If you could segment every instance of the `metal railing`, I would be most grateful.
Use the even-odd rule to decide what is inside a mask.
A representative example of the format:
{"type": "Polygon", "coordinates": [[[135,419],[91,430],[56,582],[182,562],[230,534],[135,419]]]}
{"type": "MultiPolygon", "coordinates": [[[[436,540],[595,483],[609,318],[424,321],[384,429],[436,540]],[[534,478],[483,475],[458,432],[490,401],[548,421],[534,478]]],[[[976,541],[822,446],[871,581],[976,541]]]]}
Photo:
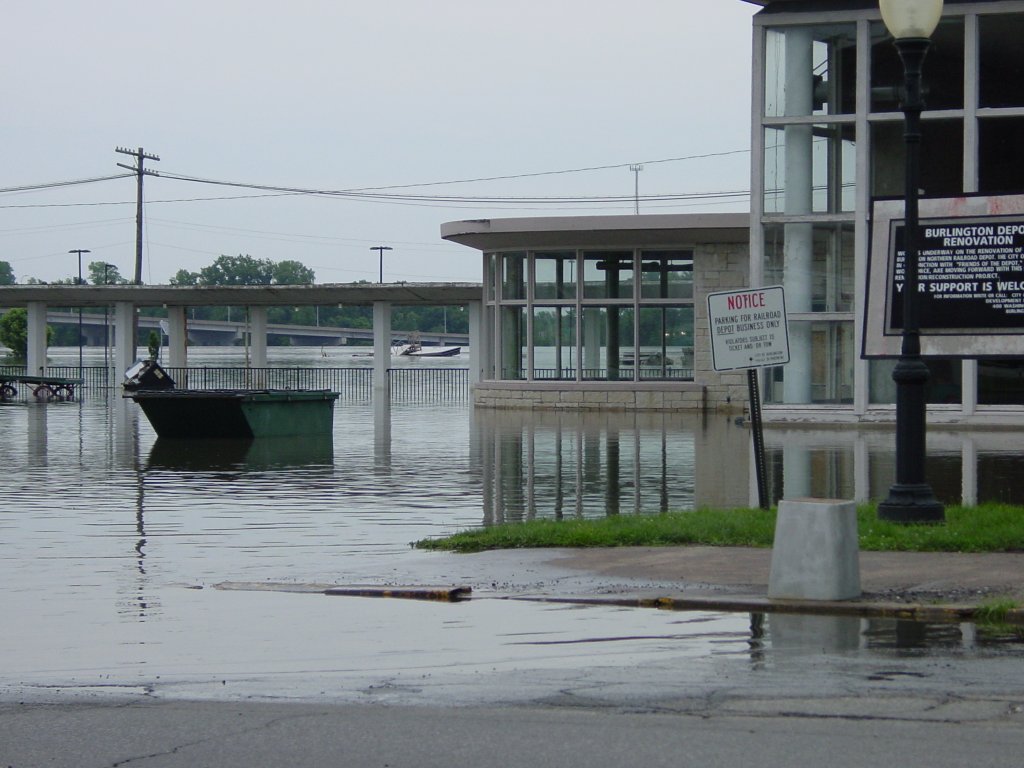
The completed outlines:
{"type": "MultiPolygon", "coordinates": [[[[326,368],[164,367],[179,388],[202,389],[329,389],[340,392],[345,398],[371,398],[373,389],[373,368],[326,368]]],[[[416,368],[388,369],[392,397],[409,400],[461,400],[469,397],[469,370],[465,368],[416,368]]],[[[124,378],[103,366],[85,366],[80,369],[75,366],[47,366],[46,376],[83,380],[82,392],[119,388],[124,378]]],[[[0,375],[26,375],[26,365],[0,365],[0,375]]]]}

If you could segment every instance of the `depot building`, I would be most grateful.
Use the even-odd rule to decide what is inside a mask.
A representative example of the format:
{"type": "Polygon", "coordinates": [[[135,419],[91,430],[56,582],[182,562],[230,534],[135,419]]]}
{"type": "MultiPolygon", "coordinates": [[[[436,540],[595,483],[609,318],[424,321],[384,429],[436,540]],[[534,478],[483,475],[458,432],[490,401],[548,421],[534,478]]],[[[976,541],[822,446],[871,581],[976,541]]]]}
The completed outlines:
{"type": "MultiPolygon", "coordinates": [[[[749,215],[571,217],[454,222],[442,226],[442,237],[479,249],[483,255],[486,348],[478,404],[534,407],[589,402],[600,407],[731,407],[746,397],[743,374],[714,372],[710,360],[705,299],[708,292],[748,286],[784,286],[791,359],[786,364],[759,369],[766,418],[855,421],[891,419],[894,408],[893,355],[868,354],[864,342],[869,310],[869,261],[874,203],[904,195],[904,119],[900,103],[904,69],[875,2],[856,0],[747,0],[761,8],[753,18],[751,209],[749,215]]],[[[923,226],[930,199],[1021,193],[1024,181],[1024,2],[1017,0],[946,3],[925,60],[920,175],[923,226]]],[[[1024,368],[1015,346],[1005,336],[979,341],[978,352],[927,347],[929,419],[954,423],[998,422],[1024,414],[1024,368]]]]}

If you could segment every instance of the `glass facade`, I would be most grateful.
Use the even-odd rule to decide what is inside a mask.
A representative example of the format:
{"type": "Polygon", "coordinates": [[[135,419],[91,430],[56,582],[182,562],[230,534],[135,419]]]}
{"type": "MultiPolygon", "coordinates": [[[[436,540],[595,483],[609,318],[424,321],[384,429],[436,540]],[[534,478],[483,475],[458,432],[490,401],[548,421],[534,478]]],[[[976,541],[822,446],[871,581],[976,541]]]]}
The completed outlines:
{"type": "MultiPolygon", "coordinates": [[[[859,331],[863,324],[863,301],[872,198],[904,195],[904,134],[900,102],[904,67],[874,4],[842,2],[828,5],[828,23],[821,23],[821,13],[759,13],[755,18],[755,58],[764,68],[755,81],[755,172],[752,211],[758,223],[752,242],[751,284],[784,285],[790,322],[790,364],[766,372],[765,403],[784,405],[852,406],[858,412],[894,403],[893,361],[861,359],[859,331]],[[810,23],[793,23],[804,14],[810,23]]],[[[1022,192],[1024,109],[1024,1],[1009,1],[948,7],[925,58],[920,187],[923,196],[1022,192]]],[[[929,359],[928,403],[971,411],[977,406],[1024,406],[1024,366],[1014,359],[989,361],[929,359]]]]}
{"type": "Polygon", "coordinates": [[[487,312],[495,332],[497,354],[493,364],[495,377],[502,380],[619,381],[693,380],[694,374],[693,253],[685,249],[626,249],[493,252],[486,255],[487,312]]]}

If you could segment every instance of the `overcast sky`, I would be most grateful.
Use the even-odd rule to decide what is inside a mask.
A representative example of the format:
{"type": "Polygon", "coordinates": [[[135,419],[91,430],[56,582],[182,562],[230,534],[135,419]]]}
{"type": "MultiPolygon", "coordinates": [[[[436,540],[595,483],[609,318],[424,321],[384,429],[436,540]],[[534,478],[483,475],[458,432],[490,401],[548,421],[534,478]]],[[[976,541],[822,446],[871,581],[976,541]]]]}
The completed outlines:
{"type": "MultiPolygon", "coordinates": [[[[165,284],[179,269],[198,270],[223,254],[300,261],[313,269],[319,283],[378,279],[377,245],[386,245],[384,281],[480,280],[478,252],[439,240],[440,224],[461,219],[633,213],[634,176],[627,165],[641,162],[640,195],[746,191],[749,185],[751,16],[757,8],[740,0],[331,0],[167,0],[5,3],[0,48],[4,68],[1,189],[127,173],[115,164],[135,162],[114,147],[142,148],[162,158],[145,166],[166,174],[302,190],[341,191],[406,185],[387,194],[480,198],[625,196],[616,204],[365,199],[334,195],[290,194],[153,177],[145,178],[144,282],[165,284]],[[443,184],[454,181],[508,176],[524,178],[443,184]]],[[[0,260],[9,261],[19,279],[57,280],[77,274],[76,248],[89,249],[83,260],[113,262],[126,277],[135,271],[135,176],[85,185],[0,194],[0,260]]],[[[748,211],[746,198],[640,201],[641,213],[748,211]]]]}

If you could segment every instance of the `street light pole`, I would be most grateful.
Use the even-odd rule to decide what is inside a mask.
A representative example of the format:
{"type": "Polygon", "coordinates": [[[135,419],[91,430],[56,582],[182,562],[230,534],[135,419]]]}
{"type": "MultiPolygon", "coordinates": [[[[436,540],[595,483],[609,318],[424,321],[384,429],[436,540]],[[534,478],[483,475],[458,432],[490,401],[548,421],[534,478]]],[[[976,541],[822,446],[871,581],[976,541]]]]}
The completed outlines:
{"type": "Polygon", "coordinates": [[[926,431],[926,410],[925,387],[930,373],[921,356],[920,338],[918,269],[919,251],[919,193],[922,96],[922,65],[930,44],[930,38],[942,14],[943,0],[880,0],[880,7],[886,27],[893,35],[904,68],[904,91],[902,107],[905,124],[905,205],[903,235],[904,257],[904,288],[902,292],[902,324],[900,356],[892,375],[896,388],[896,455],[895,478],[887,499],[878,505],[878,518],[903,523],[938,523],[944,521],[944,511],[925,479],[926,431]]]}
{"type": "MultiPolygon", "coordinates": [[[[79,304],[78,311],[78,377],[80,380],[83,376],[83,354],[82,345],[83,337],[82,308],[79,304]]],[[[83,285],[82,270],[82,253],[92,253],[87,249],[72,249],[67,252],[77,254],[78,262],[78,270],[77,285],[83,285]]]]}
{"type": "MultiPolygon", "coordinates": [[[[109,360],[108,356],[109,344],[109,304],[105,302],[104,307],[104,383],[107,384],[109,380],[109,360]]],[[[108,279],[109,269],[115,265],[104,262],[103,266],[104,270],[104,285],[109,285],[109,277],[108,279]]]]}
{"type": "Polygon", "coordinates": [[[380,257],[379,276],[379,283],[383,284],[383,252],[394,250],[388,246],[375,246],[370,248],[371,252],[375,250],[379,252],[380,257]]]}

